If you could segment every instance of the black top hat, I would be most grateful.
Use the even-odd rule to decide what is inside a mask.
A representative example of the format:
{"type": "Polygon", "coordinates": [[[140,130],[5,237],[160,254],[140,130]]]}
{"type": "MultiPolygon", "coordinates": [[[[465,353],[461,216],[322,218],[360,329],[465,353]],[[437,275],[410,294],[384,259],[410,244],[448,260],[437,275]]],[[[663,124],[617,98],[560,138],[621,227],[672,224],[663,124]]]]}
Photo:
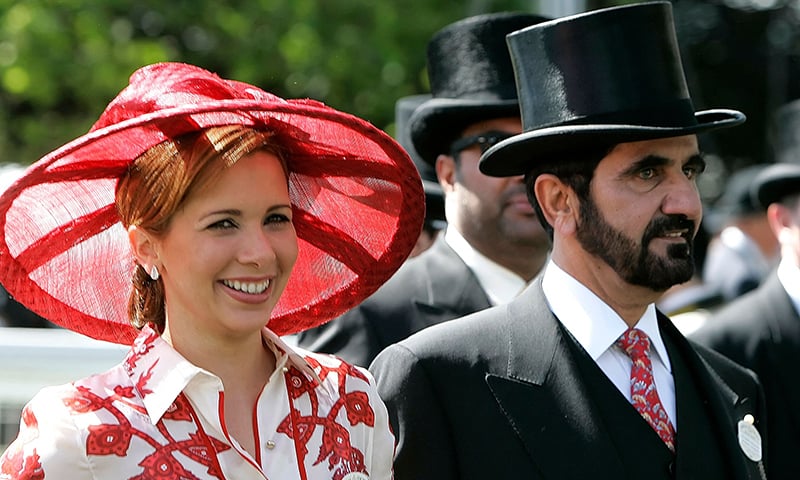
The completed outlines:
{"type": "Polygon", "coordinates": [[[398,142],[409,154],[420,173],[422,180],[426,203],[426,210],[424,223],[427,228],[443,229],[446,224],[444,209],[444,195],[433,166],[423,161],[414,148],[407,128],[408,120],[416,108],[422,103],[432,97],[428,94],[405,96],[396,101],[395,110],[395,138],[398,142]]]}
{"type": "Polygon", "coordinates": [[[432,98],[420,106],[409,121],[409,129],[414,146],[424,160],[433,166],[439,153],[447,153],[452,142],[468,124],[487,119],[520,115],[513,69],[505,38],[509,33],[547,19],[529,14],[504,12],[474,16],[452,23],[434,34],[427,47],[427,62],[432,98]]]}
{"type": "Polygon", "coordinates": [[[531,164],[552,160],[572,150],[608,147],[625,142],[687,135],[742,123],[746,118],[741,112],[721,109],[695,112],[686,84],[674,29],[671,4],[667,2],[652,2],[603,9],[538,24],[510,34],[507,39],[515,71],[520,101],[523,133],[500,142],[483,155],[479,168],[487,175],[509,176],[527,173],[531,164]]]}
{"type": "Polygon", "coordinates": [[[792,195],[800,194],[800,164],[794,163],[776,163],[765,169],[755,178],[752,191],[753,197],[757,201],[766,209],[770,204],[782,201],[786,197],[792,195]]]}
{"type": "Polygon", "coordinates": [[[780,107],[774,115],[772,146],[774,153],[775,162],[794,163],[800,164],[800,100],[794,100],[780,107]]]}
{"type": "Polygon", "coordinates": [[[755,180],[760,173],[772,165],[767,163],[760,163],[747,166],[732,172],[726,181],[722,195],[711,205],[704,208],[703,221],[712,232],[718,232],[734,219],[756,214],[762,214],[765,210],[752,194],[755,180]]]}

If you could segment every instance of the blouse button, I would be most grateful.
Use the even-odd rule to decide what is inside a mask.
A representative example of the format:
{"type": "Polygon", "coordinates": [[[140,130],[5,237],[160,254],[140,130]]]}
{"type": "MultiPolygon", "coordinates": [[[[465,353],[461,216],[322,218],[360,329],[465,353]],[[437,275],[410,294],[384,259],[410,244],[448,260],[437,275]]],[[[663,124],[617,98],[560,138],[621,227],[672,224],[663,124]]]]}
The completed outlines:
{"type": "Polygon", "coordinates": [[[266,443],[266,448],[272,450],[270,449],[274,449],[275,445],[275,442],[272,440],[268,440],[266,443]]]}
{"type": "Polygon", "coordinates": [[[283,367],[282,369],[283,373],[287,373],[289,370],[289,368],[287,367],[283,367]]]}

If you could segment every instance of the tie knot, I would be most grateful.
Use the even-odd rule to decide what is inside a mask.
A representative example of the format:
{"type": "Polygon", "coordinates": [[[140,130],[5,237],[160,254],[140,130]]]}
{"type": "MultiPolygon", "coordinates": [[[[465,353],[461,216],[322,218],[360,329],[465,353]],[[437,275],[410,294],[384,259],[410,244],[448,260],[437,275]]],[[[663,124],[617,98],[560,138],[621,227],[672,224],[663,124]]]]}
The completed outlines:
{"type": "Polygon", "coordinates": [[[625,351],[630,358],[635,359],[649,356],[650,342],[649,338],[645,332],[635,328],[630,328],[616,341],[617,345],[625,351]]]}

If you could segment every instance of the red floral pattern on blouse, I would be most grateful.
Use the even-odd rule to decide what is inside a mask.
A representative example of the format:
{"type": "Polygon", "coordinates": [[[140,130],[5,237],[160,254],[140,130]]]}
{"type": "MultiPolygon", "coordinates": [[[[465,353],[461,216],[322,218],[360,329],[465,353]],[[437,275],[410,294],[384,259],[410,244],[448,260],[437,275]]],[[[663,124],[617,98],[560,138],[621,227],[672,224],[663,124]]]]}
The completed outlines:
{"type": "MultiPolygon", "coordinates": [[[[59,398],[68,419],[60,418],[65,423],[71,419],[82,438],[85,458],[118,458],[125,463],[126,478],[133,480],[158,479],[225,479],[219,456],[234,449],[227,438],[212,435],[185,394],[181,392],[156,422],[150,419],[145,400],[159,388],[152,380],[172,366],[160,365],[163,356],[153,353],[166,343],[149,327],[137,338],[123,364],[105,374],[77,381],[59,398]],[[129,475],[134,461],[135,474],[129,475]]],[[[370,475],[364,457],[365,445],[357,445],[350,436],[353,428],[375,428],[376,415],[373,406],[377,397],[368,377],[359,369],[334,357],[304,356],[305,364],[290,361],[284,372],[288,413],[279,424],[276,431],[292,441],[298,458],[306,466],[297,466],[301,474],[317,466],[325,465],[328,479],[342,480],[349,472],[370,475]],[[345,417],[347,425],[340,423],[345,417]]],[[[0,479],[44,479],[48,466],[37,447],[41,439],[37,416],[31,407],[33,400],[24,410],[20,435],[0,459],[0,479]]],[[[389,429],[384,415],[382,428],[389,429]]],[[[52,473],[59,479],[59,471],[52,473]]],[[[252,460],[246,461],[259,468],[252,460]]]]}

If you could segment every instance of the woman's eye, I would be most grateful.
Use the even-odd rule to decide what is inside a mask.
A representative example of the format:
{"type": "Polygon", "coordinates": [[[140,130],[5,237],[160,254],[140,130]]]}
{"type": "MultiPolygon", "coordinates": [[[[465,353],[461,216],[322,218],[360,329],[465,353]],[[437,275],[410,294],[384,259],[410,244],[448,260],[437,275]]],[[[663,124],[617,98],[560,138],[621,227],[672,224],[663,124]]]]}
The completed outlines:
{"type": "Polygon", "coordinates": [[[229,219],[225,219],[213,223],[208,227],[211,229],[219,229],[219,230],[235,228],[236,224],[229,219]]]}
{"type": "Polygon", "coordinates": [[[290,218],[286,215],[282,214],[273,214],[269,216],[265,219],[265,223],[270,224],[282,223],[291,222],[290,218]]]}

